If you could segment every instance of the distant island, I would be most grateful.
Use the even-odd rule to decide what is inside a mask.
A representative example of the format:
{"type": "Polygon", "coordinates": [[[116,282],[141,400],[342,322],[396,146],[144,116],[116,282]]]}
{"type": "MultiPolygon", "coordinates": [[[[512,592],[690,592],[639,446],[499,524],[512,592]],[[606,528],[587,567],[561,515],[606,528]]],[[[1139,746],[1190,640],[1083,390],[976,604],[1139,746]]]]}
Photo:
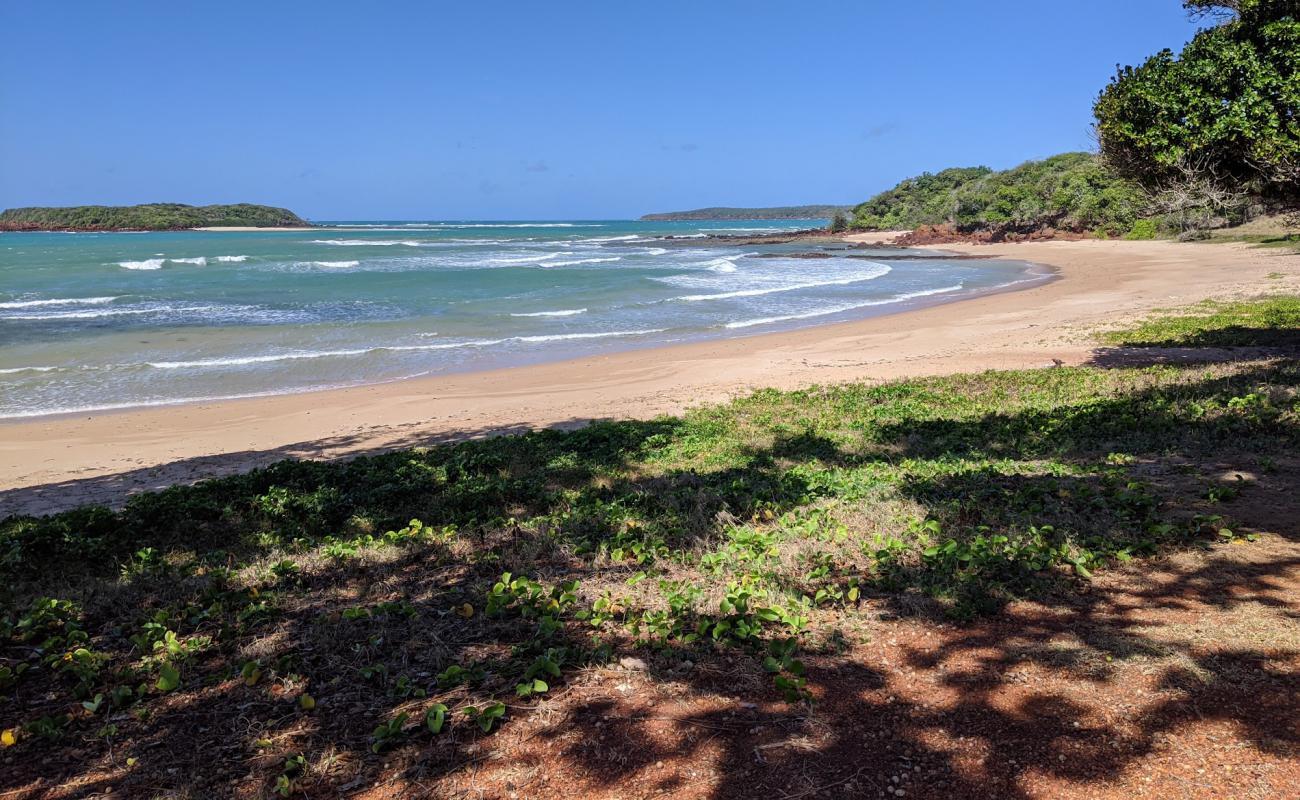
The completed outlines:
{"type": "Polygon", "coordinates": [[[647,214],[639,218],[643,221],[730,220],[792,220],[829,219],[837,213],[852,212],[852,206],[817,205],[806,205],[791,207],[748,208],[715,207],[684,211],[647,214]]]}
{"type": "Polygon", "coordinates": [[[203,227],[268,227],[272,228],[309,227],[309,223],[287,209],[246,203],[222,205],[195,206],[172,203],[156,203],[128,206],[31,207],[8,209],[0,213],[0,231],[152,231],[181,230],[203,227]]]}

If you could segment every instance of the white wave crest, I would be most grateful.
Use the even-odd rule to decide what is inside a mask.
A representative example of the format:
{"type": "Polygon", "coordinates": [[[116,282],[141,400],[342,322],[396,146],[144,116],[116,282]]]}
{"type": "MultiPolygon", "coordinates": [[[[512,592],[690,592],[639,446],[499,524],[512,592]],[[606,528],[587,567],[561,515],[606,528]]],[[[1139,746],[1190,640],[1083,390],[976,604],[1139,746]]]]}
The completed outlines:
{"type": "Polygon", "coordinates": [[[642,335],[662,332],[667,329],[644,329],[637,330],[602,332],[562,334],[512,337],[512,340],[517,341],[534,343],[561,340],[588,339],[642,335]]]}
{"type": "Polygon", "coordinates": [[[368,352],[369,348],[326,351],[296,351],[288,353],[257,356],[229,357],[181,361],[146,362],[146,366],[161,369],[201,368],[219,366],[239,366],[288,360],[320,358],[338,356],[359,355],[368,352]]]}
{"type": "Polygon", "coordinates": [[[672,299],[691,302],[757,296],[816,288],[827,286],[846,285],[873,280],[883,276],[891,271],[890,267],[883,264],[871,271],[844,278],[819,281],[811,281],[798,283],[709,294],[687,295],[672,299]]]}
{"type": "Polygon", "coordinates": [[[588,258],[565,261],[549,261],[543,266],[550,267],[554,267],[573,266],[585,264],[602,263],[620,261],[622,257],[614,256],[616,257],[596,258],[588,258]]]}
{"type": "Polygon", "coordinates": [[[580,243],[595,243],[621,241],[631,241],[643,238],[638,235],[620,235],[622,236],[602,237],[594,237],[577,240],[580,243]]]}
{"type": "Polygon", "coordinates": [[[29,367],[6,368],[0,369],[0,374],[14,374],[26,372],[48,372],[57,370],[61,367],[51,366],[27,366],[29,367]]]}
{"type": "Polygon", "coordinates": [[[16,301],[0,302],[0,309],[9,309],[65,305],[99,305],[109,303],[119,298],[115,296],[106,296],[102,297],[76,298],[60,298],[16,301]]]}
{"type": "Polygon", "coordinates": [[[383,240],[361,239],[342,240],[340,239],[331,239],[329,240],[313,240],[309,243],[336,246],[384,246],[384,247],[401,245],[415,247],[422,246],[423,242],[416,240],[383,240]]]}
{"type": "Polygon", "coordinates": [[[118,262],[118,266],[126,269],[135,270],[157,270],[162,268],[165,260],[164,258],[157,258],[138,261],[128,261],[118,262]]]}
{"type": "Polygon", "coordinates": [[[585,307],[580,309],[574,309],[551,311],[532,312],[524,313],[511,313],[511,317],[560,317],[571,316],[581,314],[587,312],[585,307]]]}
{"type": "Polygon", "coordinates": [[[133,315],[153,313],[159,309],[145,308],[121,308],[117,309],[90,310],[80,311],[53,311],[41,313],[4,315],[1,319],[9,320],[40,321],[82,319],[87,319],[125,315],[133,315]]]}
{"type": "Polygon", "coordinates": [[[824,308],[802,313],[732,322],[724,326],[729,329],[734,329],[801,319],[805,319],[846,312],[862,308],[892,304],[922,297],[958,291],[965,287],[961,284],[952,286],[901,294],[878,300],[824,308]]]}
{"type": "Polygon", "coordinates": [[[192,257],[188,258],[173,258],[169,259],[172,263],[183,264],[191,264],[201,266],[206,266],[207,262],[206,257],[192,257]]]}
{"type": "Polygon", "coordinates": [[[234,255],[232,256],[219,256],[215,258],[215,261],[229,263],[237,263],[247,261],[250,256],[244,255],[234,255]]]}
{"type": "Polygon", "coordinates": [[[507,257],[483,259],[478,263],[484,264],[501,265],[532,263],[546,261],[565,255],[565,253],[548,253],[540,255],[533,255],[521,257],[507,257]]]}
{"type": "Polygon", "coordinates": [[[315,267],[331,269],[342,269],[353,268],[359,266],[360,262],[356,260],[351,260],[347,261],[318,261],[296,262],[295,266],[304,267],[315,267]]]}

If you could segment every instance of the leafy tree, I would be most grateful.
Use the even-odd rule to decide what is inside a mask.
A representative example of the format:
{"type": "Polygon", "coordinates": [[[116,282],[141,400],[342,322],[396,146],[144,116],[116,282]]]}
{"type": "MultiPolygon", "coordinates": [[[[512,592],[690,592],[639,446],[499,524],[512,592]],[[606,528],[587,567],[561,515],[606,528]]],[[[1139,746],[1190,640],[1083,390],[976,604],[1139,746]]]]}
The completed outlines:
{"type": "Polygon", "coordinates": [[[1171,50],[1160,51],[1138,67],[1122,67],[1100,95],[1094,107],[1102,155],[1115,170],[1151,191],[1162,192],[1193,181],[1246,189],[1258,195],[1286,201],[1300,200],[1300,2],[1296,0],[1189,0],[1183,4],[1194,14],[1218,17],[1222,24],[1201,30],[1177,57],[1171,50]]]}

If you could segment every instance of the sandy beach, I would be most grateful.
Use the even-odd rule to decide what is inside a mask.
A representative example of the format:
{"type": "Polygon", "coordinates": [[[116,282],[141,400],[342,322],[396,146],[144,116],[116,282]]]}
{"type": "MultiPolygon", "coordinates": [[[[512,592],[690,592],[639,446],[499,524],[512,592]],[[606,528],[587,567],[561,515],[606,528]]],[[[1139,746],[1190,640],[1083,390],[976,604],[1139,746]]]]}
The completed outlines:
{"type": "Polygon", "coordinates": [[[286,458],[332,458],[554,425],[573,426],[600,418],[645,418],[735,396],[760,387],[794,388],[814,384],[993,369],[1113,362],[1124,356],[1099,352],[1091,332],[1108,325],[1130,322],[1150,310],[1270,292],[1300,291],[1300,256],[1279,250],[1232,245],[1087,240],[994,245],[954,245],[947,249],[1034,262],[1055,268],[1059,279],[1042,285],[887,316],[773,334],[595,356],[562,362],[312,393],[15,422],[0,425],[0,514],[44,513],[90,502],[118,505],[131,493],[242,471],[286,458]]]}

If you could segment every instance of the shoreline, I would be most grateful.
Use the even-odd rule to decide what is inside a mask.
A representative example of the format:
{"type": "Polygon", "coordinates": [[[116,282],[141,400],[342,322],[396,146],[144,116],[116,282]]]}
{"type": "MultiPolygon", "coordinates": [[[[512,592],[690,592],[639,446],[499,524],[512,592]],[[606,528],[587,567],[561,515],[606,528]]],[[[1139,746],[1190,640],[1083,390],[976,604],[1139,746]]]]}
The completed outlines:
{"type": "MultiPolygon", "coordinates": [[[[715,328],[713,333],[699,333],[687,338],[667,341],[609,345],[607,349],[537,357],[519,355],[513,360],[506,358],[488,366],[470,364],[456,365],[442,371],[430,370],[418,375],[283,391],[273,389],[226,396],[181,398],[150,403],[128,403],[0,417],[0,432],[10,426],[40,422],[119,415],[145,411],[263,400],[276,397],[307,396],[491,372],[506,372],[629,353],[643,353],[731,340],[771,336],[810,329],[831,327],[914,312],[925,308],[962,303],[985,296],[1023,291],[1059,278],[1058,270],[1050,266],[1025,261],[1024,276],[1007,284],[926,295],[826,315],[827,321],[795,320],[769,323],[766,330],[747,332],[742,329],[715,328]],[[879,309],[872,314],[867,309],[879,309]]],[[[945,258],[961,259],[969,256],[944,255],[945,258]]],[[[943,252],[926,248],[926,254],[943,252]]],[[[911,258],[926,258],[920,254],[911,258]]]]}
{"type": "MultiPolygon", "coordinates": [[[[942,373],[1087,363],[1098,348],[1087,332],[1159,308],[1268,292],[1300,291],[1300,256],[1233,245],[1089,240],[992,245],[947,245],[945,251],[1027,261],[1055,269],[1056,277],[1025,288],[1003,287],[991,292],[870,317],[762,334],[605,353],[560,361],[302,393],[10,420],[0,423],[0,517],[16,513],[45,513],[87,503],[120,504],[131,493],[245,471],[286,458],[335,458],[542,427],[575,427],[596,419],[652,417],[770,387],[782,389],[850,381],[873,381],[942,373]]],[[[844,236],[850,242],[881,241],[882,233],[844,236]]]]}

